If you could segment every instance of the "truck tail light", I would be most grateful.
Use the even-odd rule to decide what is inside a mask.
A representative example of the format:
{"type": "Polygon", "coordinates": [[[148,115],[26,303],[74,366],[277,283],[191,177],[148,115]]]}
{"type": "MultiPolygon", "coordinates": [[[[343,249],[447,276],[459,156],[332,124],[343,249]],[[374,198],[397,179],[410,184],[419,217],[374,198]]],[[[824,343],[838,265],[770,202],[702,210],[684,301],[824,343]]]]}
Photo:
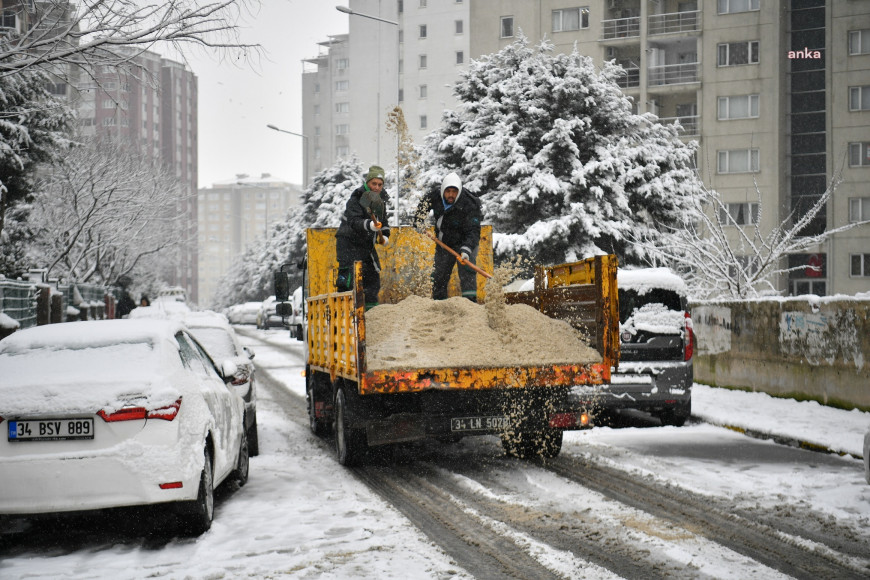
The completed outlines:
{"type": "Polygon", "coordinates": [[[688,361],[693,357],[694,338],[690,314],[686,311],[685,316],[686,321],[685,324],[685,339],[684,360],[688,361]]]}
{"type": "Polygon", "coordinates": [[[97,414],[107,423],[133,420],[150,419],[160,419],[170,421],[174,420],[179,411],[181,402],[181,397],[173,403],[174,404],[150,410],[140,406],[133,406],[125,407],[113,412],[107,412],[101,409],[97,414]]]}

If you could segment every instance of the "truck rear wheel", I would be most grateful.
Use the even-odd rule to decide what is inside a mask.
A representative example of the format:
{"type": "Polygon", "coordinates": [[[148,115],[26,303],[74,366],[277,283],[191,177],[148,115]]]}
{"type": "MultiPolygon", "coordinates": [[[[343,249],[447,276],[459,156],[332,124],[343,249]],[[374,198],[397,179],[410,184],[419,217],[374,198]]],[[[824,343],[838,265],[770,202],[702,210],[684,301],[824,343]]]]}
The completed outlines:
{"type": "Polygon", "coordinates": [[[334,406],[334,426],[335,442],[337,457],[340,464],[346,466],[356,465],[360,463],[366,450],[365,433],[358,429],[352,429],[349,425],[349,412],[348,399],[343,388],[338,388],[336,392],[334,406]]]}

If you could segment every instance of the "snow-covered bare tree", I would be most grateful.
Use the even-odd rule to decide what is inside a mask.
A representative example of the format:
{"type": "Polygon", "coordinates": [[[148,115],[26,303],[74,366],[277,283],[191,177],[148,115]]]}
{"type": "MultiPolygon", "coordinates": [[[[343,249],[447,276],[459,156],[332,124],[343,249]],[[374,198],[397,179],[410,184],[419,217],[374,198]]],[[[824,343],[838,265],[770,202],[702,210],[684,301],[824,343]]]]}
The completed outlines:
{"type": "Polygon", "coordinates": [[[661,125],[653,115],[633,115],[631,102],[616,84],[623,70],[613,63],[605,63],[601,70],[575,50],[570,54],[557,54],[547,40],[534,47],[522,36],[497,53],[472,61],[454,89],[460,105],[444,114],[440,127],[427,137],[422,157],[426,165],[419,182],[423,188],[435,187],[446,172],[455,171],[463,178],[464,188],[482,199],[485,219],[494,226],[497,258],[521,254],[543,263],[575,259],[604,251],[630,258],[637,248],[626,243],[627,233],[641,231],[654,238],[697,212],[701,185],[692,167],[696,143],[682,143],[676,126],[661,125]]]}
{"type": "Polygon", "coordinates": [[[93,140],[72,149],[65,159],[46,169],[33,197],[30,223],[35,233],[30,252],[37,266],[47,268],[50,274],[81,282],[113,283],[122,276],[130,276],[147,258],[172,249],[183,241],[182,215],[178,210],[182,200],[178,182],[172,174],[136,150],[107,140],[93,140]]]}
{"type": "MultiPolygon", "coordinates": [[[[256,242],[237,259],[222,279],[212,303],[213,308],[221,308],[243,302],[262,299],[272,293],[273,273],[285,264],[296,264],[303,259],[307,248],[305,230],[309,228],[338,226],[351,193],[363,183],[365,168],[354,154],[339,161],[318,173],[303,193],[300,207],[294,207],[288,210],[285,219],[273,225],[267,238],[256,242]]],[[[301,283],[301,272],[292,266],[289,270],[293,287],[301,283]]]]}
{"type": "Polygon", "coordinates": [[[687,284],[693,297],[698,299],[749,298],[778,293],[776,282],[781,275],[806,266],[788,268],[787,255],[806,252],[825,242],[829,237],[852,228],[870,223],[870,221],[853,222],[815,235],[803,235],[812,221],[826,205],[837,189],[839,178],[833,178],[825,191],[802,215],[790,214],[767,233],[762,231],[766,210],[760,190],[756,184],[758,214],[751,219],[753,225],[743,225],[737,221],[715,190],[703,189],[703,199],[706,210],[694,221],[673,229],[666,242],[641,235],[634,237],[634,242],[644,250],[650,264],[668,266],[680,272],[687,284]]]}
{"type": "Polygon", "coordinates": [[[66,71],[78,70],[91,77],[97,66],[116,67],[130,65],[132,52],[153,50],[155,46],[167,46],[182,54],[184,48],[193,46],[248,55],[260,51],[256,45],[242,43],[238,34],[237,22],[256,0],[103,0],[79,2],[67,0],[41,0],[34,2],[21,0],[11,9],[4,2],[4,10],[14,10],[20,30],[0,44],[0,77],[35,67],[61,75],[66,71]]]}

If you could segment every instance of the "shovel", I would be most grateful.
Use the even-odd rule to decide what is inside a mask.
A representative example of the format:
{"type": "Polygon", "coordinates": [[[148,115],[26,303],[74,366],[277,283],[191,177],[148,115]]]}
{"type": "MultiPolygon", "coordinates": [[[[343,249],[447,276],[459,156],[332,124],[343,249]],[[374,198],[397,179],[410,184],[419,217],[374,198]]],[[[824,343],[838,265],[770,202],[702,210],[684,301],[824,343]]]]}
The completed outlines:
{"type": "Polygon", "coordinates": [[[436,237],[428,232],[419,232],[431,239],[437,244],[454,256],[459,263],[469,267],[481,275],[488,279],[492,279],[492,275],[486,272],[469,261],[465,260],[455,251],[436,237]]]}

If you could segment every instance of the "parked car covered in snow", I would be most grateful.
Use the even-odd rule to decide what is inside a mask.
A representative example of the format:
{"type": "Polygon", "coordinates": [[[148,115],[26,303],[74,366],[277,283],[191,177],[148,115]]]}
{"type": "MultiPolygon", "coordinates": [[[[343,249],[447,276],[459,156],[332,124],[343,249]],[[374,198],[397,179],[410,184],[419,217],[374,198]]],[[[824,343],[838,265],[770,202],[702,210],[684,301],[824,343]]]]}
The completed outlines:
{"type": "Polygon", "coordinates": [[[0,424],[7,436],[0,439],[0,481],[4,481],[0,499],[0,515],[21,515],[154,505],[162,518],[174,511],[187,533],[199,534],[210,528],[214,513],[214,488],[225,481],[246,482],[248,475],[248,449],[244,423],[245,402],[227,384],[236,370],[231,360],[223,363],[223,373],[178,320],[103,320],[41,326],[20,331],[0,341],[0,424]]]}
{"type": "Polygon", "coordinates": [[[270,296],[261,303],[258,311],[256,324],[257,328],[266,330],[275,327],[280,327],[284,326],[284,321],[282,321],[282,317],[276,313],[276,301],[275,296],[270,296]]]}
{"type": "Polygon", "coordinates": [[[236,333],[224,315],[211,311],[201,311],[188,314],[183,320],[190,331],[215,361],[232,360],[237,369],[230,383],[234,389],[245,402],[245,425],[250,456],[255,456],[259,454],[256,410],[257,406],[256,385],[255,381],[254,352],[242,345],[236,333]]]}
{"type": "Polygon", "coordinates": [[[691,319],[687,307],[687,289],[683,279],[668,268],[629,268],[619,268],[617,276],[620,322],[620,354],[618,368],[611,376],[611,383],[599,389],[584,391],[583,396],[588,398],[588,404],[601,421],[614,412],[631,409],[647,412],[660,419],[663,425],[682,426],[691,414],[691,394],[693,382],[693,364],[694,338],[691,319]]]}
{"type": "Polygon", "coordinates": [[[248,302],[231,306],[227,311],[226,316],[231,324],[256,324],[259,310],[262,304],[261,302],[248,302]]]}

